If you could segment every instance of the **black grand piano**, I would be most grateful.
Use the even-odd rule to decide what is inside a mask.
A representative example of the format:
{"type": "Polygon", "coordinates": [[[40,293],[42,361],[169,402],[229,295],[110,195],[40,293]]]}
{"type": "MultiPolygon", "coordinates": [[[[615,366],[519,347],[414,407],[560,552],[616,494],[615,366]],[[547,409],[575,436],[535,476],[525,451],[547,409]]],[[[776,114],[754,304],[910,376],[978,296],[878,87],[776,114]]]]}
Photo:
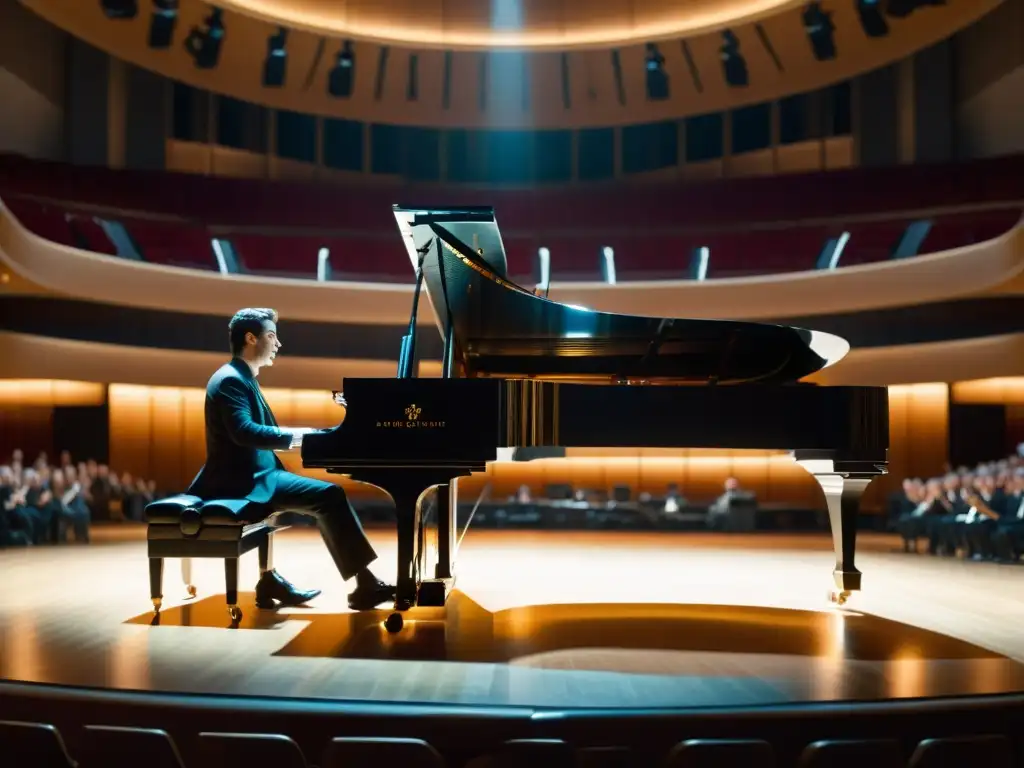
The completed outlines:
{"type": "Polygon", "coordinates": [[[401,349],[396,379],[346,378],[343,387],[349,407],[339,427],[306,435],[301,450],[303,466],[345,474],[386,491],[393,499],[397,512],[398,564],[395,611],[385,623],[390,632],[402,628],[402,612],[415,605],[443,605],[453,584],[458,480],[498,459],[499,449],[547,447],[681,447],[791,450],[794,460],[816,477],[825,493],[836,555],[832,600],[841,604],[862,585],[855,563],[856,520],[862,493],[873,478],[887,471],[888,397],[885,387],[825,387],[798,381],[840,360],[850,349],[845,339],[814,331],[761,323],[644,317],[606,313],[549,300],[508,280],[505,252],[492,208],[421,208],[394,206],[398,229],[417,275],[411,321],[401,349]],[[444,342],[441,378],[416,377],[417,314],[424,290],[444,342]],[[423,501],[436,490],[437,550],[433,573],[427,573],[423,501]]]}

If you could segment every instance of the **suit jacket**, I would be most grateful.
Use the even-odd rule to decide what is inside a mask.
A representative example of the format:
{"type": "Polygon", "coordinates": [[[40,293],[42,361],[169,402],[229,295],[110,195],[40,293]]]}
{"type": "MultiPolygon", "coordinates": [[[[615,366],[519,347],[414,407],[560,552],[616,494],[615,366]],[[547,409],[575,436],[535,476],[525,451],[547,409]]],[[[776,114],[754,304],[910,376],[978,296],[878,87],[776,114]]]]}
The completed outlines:
{"type": "Polygon", "coordinates": [[[205,401],[206,461],[186,492],[204,499],[225,498],[247,499],[257,503],[267,503],[274,492],[276,471],[285,469],[280,459],[273,453],[273,449],[288,449],[293,435],[280,429],[261,393],[256,379],[248,365],[240,358],[234,358],[214,373],[207,386],[205,401]]]}

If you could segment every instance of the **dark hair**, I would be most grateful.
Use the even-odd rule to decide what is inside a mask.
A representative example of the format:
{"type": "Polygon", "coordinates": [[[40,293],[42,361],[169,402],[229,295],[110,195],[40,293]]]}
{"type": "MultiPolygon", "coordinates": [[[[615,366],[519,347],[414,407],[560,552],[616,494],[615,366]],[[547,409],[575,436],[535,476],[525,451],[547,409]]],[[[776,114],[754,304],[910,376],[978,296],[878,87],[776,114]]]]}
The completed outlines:
{"type": "Polygon", "coordinates": [[[228,325],[230,350],[233,355],[238,355],[244,348],[246,334],[251,332],[258,337],[264,329],[264,323],[268,321],[276,323],[278,319],[278,314],[275,309],[265,308],[244,308],[235,313],[228,325]]]}

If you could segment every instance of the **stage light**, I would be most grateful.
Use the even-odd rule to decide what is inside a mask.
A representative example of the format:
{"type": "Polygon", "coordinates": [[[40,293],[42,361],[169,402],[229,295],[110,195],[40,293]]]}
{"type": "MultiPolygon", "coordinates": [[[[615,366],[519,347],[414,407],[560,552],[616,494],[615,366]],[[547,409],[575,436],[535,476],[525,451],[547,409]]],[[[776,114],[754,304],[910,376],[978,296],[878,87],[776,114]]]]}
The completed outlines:
{"type": "Polygon", "coordinates": [[[149,47],[156,49],[165,49],[170,47],[176,26],[178,10],[178,0],[153,0],[153,8],[150,25],[149,40],[149,47]]]}
{"type": "Polygon", "coordinates": [[[664,70],[664,57],[655,44],[647,43],[647,55],[645,61],[647,99],[652,100],[664,100],[669,98],[669,79],[667,74],[664,70]]]}
{"type": "Polygon", "coordinates": [[[814,55],[817,60],[822,61],[835,59],[837,53],[834,38],[835,27],[832,21],[832,13],[824,10],[819,1],[809,2],[802,15],[803,23],[814,55]]]}
{"type": "Polygon", "coordinates": [[[263,86],[268,87],[280,87],[284,84],[286,73],[287,58],[286,45],[288,34],[288,30],[282,27],[275,34],[268,37],[266,58],[263,69],[263,86]]]}
{"type": "Polygon", "coordinates": [[[748,69],[744,58],[740,53],[740,43],[734,32],[730,28],[722,32],[723,44],[720,48],[720,55],[722,59],[724,73],[727,84],[733,87],[746,87],[749,82],[748,69]]]}
{"type": "Polygon", "coordinates": [[[108,18],[115,19],[134,19],[138,14],[138,5],[137,0],[101,0],[101,6],[104,13],[108,18]]]}
{"type": "Polygon", "coordinates": [[[354,79],[355,58],[352,41],[345,41],[337,56],[336,63],[329,74],[328,91],[330,95],[339,98],[351,97],[354,79]]]}
{"type": "Polygon", "coordinates": [[[204,69],[211,69],[217,66],[221,48],[226,31],[223,19],[223,11],[215,7],[205,20],[206,28],[194,26],[185,41],[185,48],[193,58],[196,67],[204,69]]]}
{"type": "Polygon", "coordinates": [[[889,31],[888,24],[882,12],[880,0],[857,0],[856,5],[862,28],[869,37],[885,37],[889,31]]]}

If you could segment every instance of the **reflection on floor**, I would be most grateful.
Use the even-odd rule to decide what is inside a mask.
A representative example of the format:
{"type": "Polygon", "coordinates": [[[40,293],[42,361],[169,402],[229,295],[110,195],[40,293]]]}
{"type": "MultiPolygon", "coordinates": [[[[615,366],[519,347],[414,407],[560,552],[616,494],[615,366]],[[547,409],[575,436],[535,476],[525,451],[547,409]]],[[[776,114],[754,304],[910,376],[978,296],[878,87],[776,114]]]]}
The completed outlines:
{"type": "MultiPolygon", "coordinates": [[[[459,560],[459,586],[446,609],[414,609],[401,634],[389,635],[380,624],[388,610],[356,614],[345,608],[345,589],[314,531],[288,531],[276,546],[279,569],[297,584],[322,586],[325,593],[309,607],[269,612],[256,610],[252,591],[239,595],[244,617],[239,627],[229,629],[220,561],[197,561],[194,568],[200,596],[188,601],[168,567],[164,609],[156,626],[148,606],[144,542],[132,534],[100,535],[93,546],[0,552],[0,675],[9,679],[137,689],[491,705],[620,707],[746,705],[797,701],[932,696],[1024,690],[1024,622],[1024,569],[890,553],[891,539],[864,540],[865,591],[845,611],[827,607],[824,597],[833,561],[827,537],[725,536],[656,534],[483,532],[468,536],[459,560]]],[[[373,534],[382,576],[394,568],[389,535],[373,534]]],[[[256,580],[255,557],[243,564],[243,579],[256,580]]]]}

